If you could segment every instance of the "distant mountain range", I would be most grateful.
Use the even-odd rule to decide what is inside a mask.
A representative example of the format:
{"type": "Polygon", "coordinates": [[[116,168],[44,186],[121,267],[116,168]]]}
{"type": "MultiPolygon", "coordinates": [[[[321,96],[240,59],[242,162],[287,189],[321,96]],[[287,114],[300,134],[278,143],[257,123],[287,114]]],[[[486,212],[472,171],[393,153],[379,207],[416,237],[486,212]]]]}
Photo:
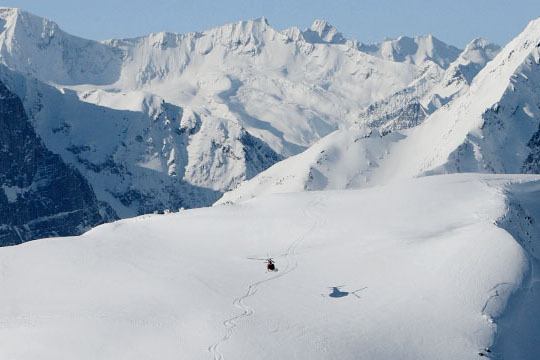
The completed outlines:
{"type": "MultiPolygon", "coordinates": [[[[100,222],[158,211],[209,206],[226,194],[221,203],[264,193],[369,186],[398,178],[445,172],[538,172],[539,153],[538,48],[540,32],[537,20],[502,50],[485,39],[475,39],[462,51],[431,36],[402,37],[377,44],[365,44],[345,38],[334,26],[317,19],[309,29],[274,30],[265,18],[230,24],[199,33],[155,33],[144,37],[97,42],[68,35],[53,22],[14,8],[0,8],[0,79],[12,103],[20,100],[22,106],[16,113],[2,113],[5,122],[23,118],[34,142],[70,172],[69,178],[81,182],[78,206],[57,199],[47,212],[33,211],[31,216],[6,218],[2,243],[7,245],[54,234],[77,234],[100,222]],[[76,218],[60,225],[29,226],[77,209],[86,209],[76,218]]],[[[1,184],[6,200],[0,203],[3,212],[17,200],[21,210],[31,196],[39,197],[41,191],[26,193],[21,192],[31,181],[14,188],[13,180],[4,177],[1,184]]],[[[47,180],[53,192],[69,198],[76,195],[54,182],[54,173],[47,180]]],[[[22,158],[26,149],[12,145],[9,156],[22,158]]],[[[6,135],[15,145],[19,135],[6,135]]]]}
{"type": "Polygon", "coordinates": [[[375,121],[358,121],[356,125],[330,134],[299,155],[291,157],[270,168],[224,196],[219,202],[233,202],[269,193],[314,190],[356,188],[383,184],[401,179],[428,175],[461,172],[500,173],[540,173],[540,19],[531,22],[524,31],[501,50],[482,40],[473,41],[458,58],[449,66],[439,82],[423,93],[423,97],[417,96],[421,91],[413,87],[368,107],[368,115],[380,115],[375,121]],[[407,109],[421,111],[408,117],[407,109]],[[485,60],[499,53],[490,61],[485,60]]]}

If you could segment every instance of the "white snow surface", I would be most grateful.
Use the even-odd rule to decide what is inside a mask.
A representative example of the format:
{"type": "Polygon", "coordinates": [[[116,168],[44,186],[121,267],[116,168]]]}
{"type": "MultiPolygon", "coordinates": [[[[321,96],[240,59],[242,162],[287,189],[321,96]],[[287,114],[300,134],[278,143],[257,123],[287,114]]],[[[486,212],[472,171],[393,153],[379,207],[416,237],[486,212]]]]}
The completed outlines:
{"type": "Polygon", "coordinates": [[[530,250],[539,244],[537,237],[525,248],[498,224],[505,218],[512,223],[510,197],[515,204],[539,192],[540,177],[528,175],[485,175],[464,174],[426,177],[391,185],[360,190],[309,192],[263,197],[247,202],[161,215],[148,215],[100,226],[79,237],[48,239],[0,249],[0,359],[215,359],[475,359],[483,348],[505,343],[497,335],[497,321],[511,322],[514,308],[506,308],[508,297],[520,288],[530,276],[530,250]],[[279,272],[266,273],[264,262],[252,258],[274,257],[279,272]]]}

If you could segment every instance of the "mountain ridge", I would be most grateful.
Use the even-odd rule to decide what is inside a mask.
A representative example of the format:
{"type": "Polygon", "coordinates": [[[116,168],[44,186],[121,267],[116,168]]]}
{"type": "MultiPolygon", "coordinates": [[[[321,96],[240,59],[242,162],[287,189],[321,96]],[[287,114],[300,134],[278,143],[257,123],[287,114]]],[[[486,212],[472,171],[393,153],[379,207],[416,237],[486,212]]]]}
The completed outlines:
{"type": "Polygon", "coordinates": [[[31,123],[46,146],[85,176],[101,201],[109,205],[122,218],[157,211],[210,205],[225,192],[230,191],[283,159],[300,153],[337,129],[367,125],[376,134],[415,126],[444,103],[445,99],[425,103],[447,71],[456,51],[432,36],[399,39],[386,45],[392,48],[391,57],[363,52],[357,41],[346,39],[334,26],[323,20],[316,20],[309,29],[273,29],[266,18],[231,23],[205,31],[182,34],[161,32],[128,39],[116,39],[99,42],[71,36],[54,23],[23,11],[3,8],[0,15],[4,21],[0,35],[0,76],[23,101],[31,123]],[[414,47],[400,46],[408,41],[414,43],[414,47]]]}
{"type": "Polygon", "coordinates": [[[223,197],[218,203],[242,201],[266,193],[365,187],[420,176],[459,172],[513,173],[533,172],[539,169],[538,136],[540,121],[538,89],[540,85],[540,19],[531,21],[524,30],[480,70],[468,86],[465,78],[460,78],[463,86],[450,101],[420,122],[409,128],[386,131],[368,129],[363,131],[362,125],[335,132],[304,153],[277,164],[223,197]],[[303,163],[303,167],[294,167],[293,162],[303,163]]]}

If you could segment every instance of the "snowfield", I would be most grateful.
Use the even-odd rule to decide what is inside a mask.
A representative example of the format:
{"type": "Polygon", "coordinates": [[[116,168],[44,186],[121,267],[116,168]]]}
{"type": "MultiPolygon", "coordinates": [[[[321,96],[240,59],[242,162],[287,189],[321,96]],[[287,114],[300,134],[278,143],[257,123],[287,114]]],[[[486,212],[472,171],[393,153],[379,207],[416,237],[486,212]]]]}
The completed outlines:
{"type": "Polygon", "coordinates": [[[246,202],[160,215],[148,215],[99,226],[81,236],[42,240],[0,249],[0,359],[11,359],[280,359],[478,359],[480,351],[494,359],[535,359],[540,351],[538,337],[538,236],[540,177],[532,175],[488,175],[464,174],[426,177],[360,190],[291,193],[263,196],[246,202]],[[266,273],[262,258],[274,257],[279,272],[266,273]]]}

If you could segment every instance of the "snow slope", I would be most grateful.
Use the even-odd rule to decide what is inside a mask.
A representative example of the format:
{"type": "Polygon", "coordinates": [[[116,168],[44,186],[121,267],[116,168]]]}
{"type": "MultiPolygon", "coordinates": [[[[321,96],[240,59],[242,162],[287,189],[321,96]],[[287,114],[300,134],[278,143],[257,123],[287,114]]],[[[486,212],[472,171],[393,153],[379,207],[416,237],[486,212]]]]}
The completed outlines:
{"type": "MultiPolygon", "coordinates": [[[[515,220],[510,209],[519,209],[520,199],[537,193],[540,179],[536,176],[447,175],[421,178],[387,186],[361,190],[312,192],[264,197],[242,204],[184,211],[174,214],[143,216],[100,226],[79,237],[42,240],[0,250],[0,288],[0,357],[4,359],[122,359],[295,359],[476,359],[481,350],[496,343],[497,352],[505,352],[503,339],[497,337],[498,321],[514,310],[531,308],[506,308],[508,297],[530,278],[530,249],[538,247],[536,236],[527,248],[495,223],[502,219],[515,220]],[[273,256],[280,271],[266,274],[264,263],[255,259],[273,256]]],[[[517,297],[527,301],[526,291],[517,297]]],[[[533,359],[530,354],[519,359],[533,359]]]]}
{"type": "Polygon", "coordinates": [[[331,190],[363,187],[372,185],[371,178],[387,155],[390,147],[396,142],[404,139],[402,134],[395,132],[383,136],[376,130],[372,130],[366,127],[360,127],[335,132],[323,138],[301,154],[286,159],[276,164],[252,179],[241,183],[239,187],[224,194],[216,203],[218,204],[236,202],[271,193],[285,193],[318,190],[331,190]]]}

